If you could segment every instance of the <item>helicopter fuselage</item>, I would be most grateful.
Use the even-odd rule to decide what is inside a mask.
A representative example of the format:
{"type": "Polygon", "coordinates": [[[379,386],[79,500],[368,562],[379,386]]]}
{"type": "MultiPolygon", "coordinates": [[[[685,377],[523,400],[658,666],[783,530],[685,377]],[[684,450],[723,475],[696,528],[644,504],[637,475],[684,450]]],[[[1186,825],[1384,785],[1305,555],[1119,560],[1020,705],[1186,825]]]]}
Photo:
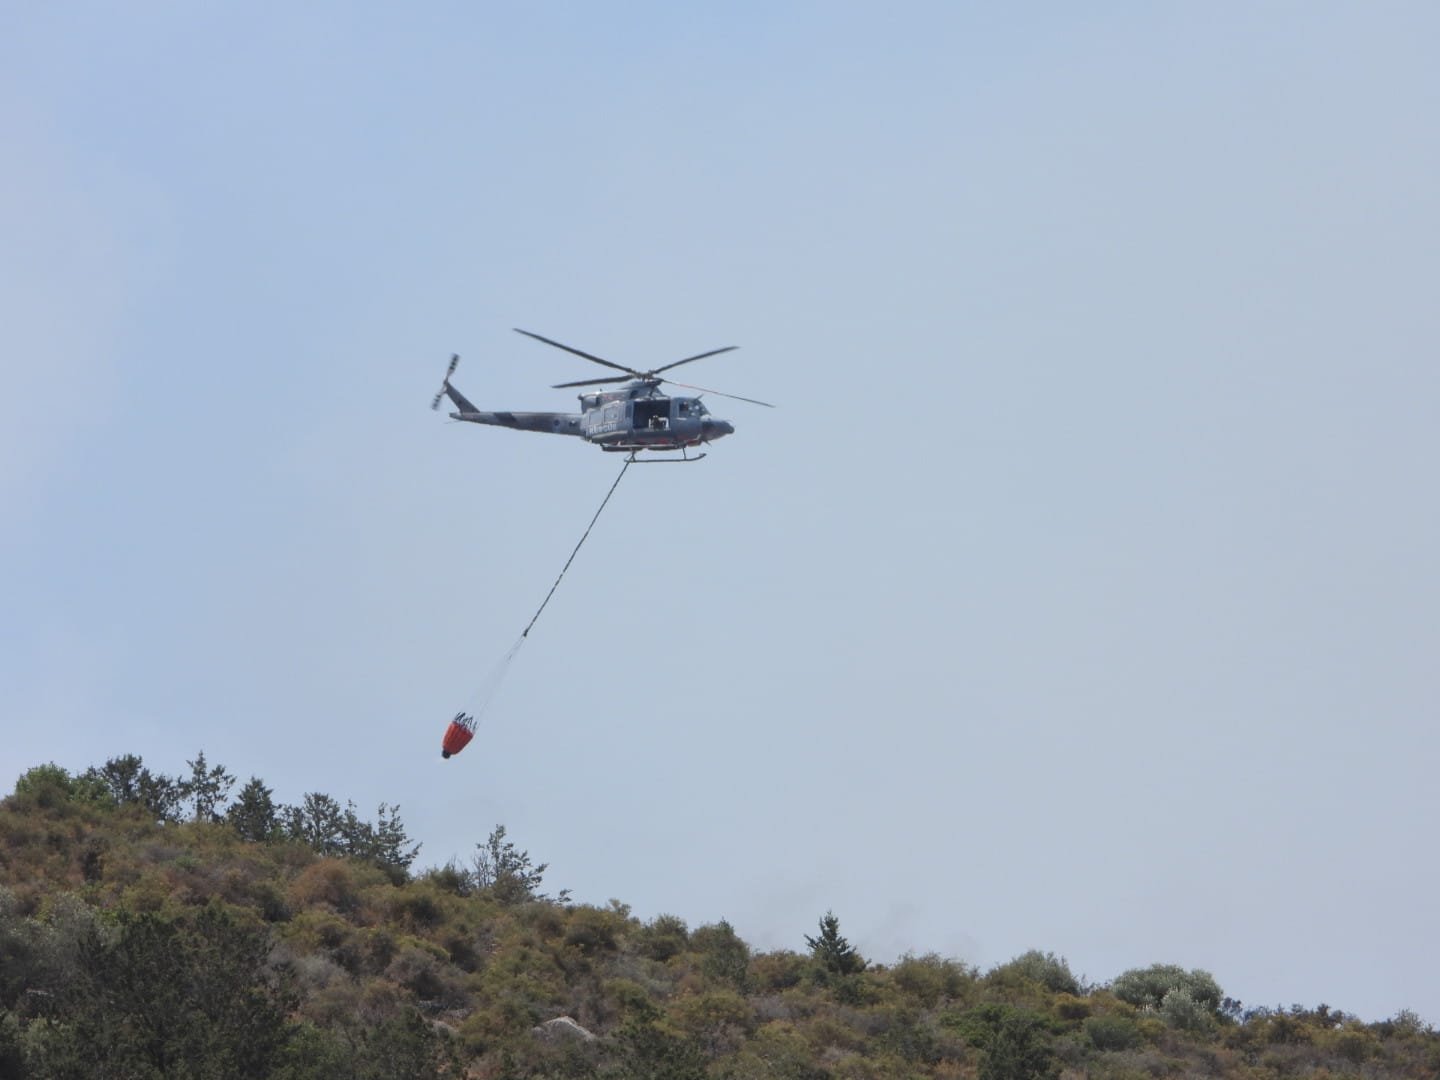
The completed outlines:
{"type": "Polygon", "coordinates": [[[477,410],[455,391],[450,395],[460,409],[449,414],[455,420],[543,433],[576,436],[612,452],[681,450],[711,442],[734,432],[731,423],[711,417],[700,398],[662,395],[648,382],[638,382],[613,391],[590,392],[579,395],[580,413],[495,411],[477,410]]]}
{"type": "Polygon", "coordinates": [[[711,417],[699,397],[670,396],[660,392],[661,385],[666,384],[772,408],[770,403],[664,377],[663,373],[691,362],[734,351],[735,345],[713,349],[645,371],[608,360],[525,330],[516,332],[622,374],[554,384],[554,388],[589,387],[604,384],[625,384],[614,390],[584,390],[579,396],[581,412],[524,412],[479,410],[449,382],[461,358],[453,354],[443,384],[431,403],[434,410],[447,396],[457,409],[449,414],[455,420],[528,431],[579,437],[608,451],[630,453],[632,462],[637,451],[681,451],[681,458],[658,458],[654,461],[701,460],[685,453],[686,449],[715,441],[735,431],[729,422],[711,417]]]}

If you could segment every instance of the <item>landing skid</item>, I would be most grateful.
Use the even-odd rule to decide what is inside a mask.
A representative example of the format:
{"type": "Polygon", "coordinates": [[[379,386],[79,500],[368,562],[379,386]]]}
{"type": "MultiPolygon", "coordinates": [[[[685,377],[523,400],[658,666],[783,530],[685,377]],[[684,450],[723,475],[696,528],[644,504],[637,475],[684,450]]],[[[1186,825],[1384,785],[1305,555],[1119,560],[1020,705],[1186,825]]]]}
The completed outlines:
{"type": "Polygon", "coordinates": [[[708,455],[703,452],[694,457],[689,457],[687,452],[682,447],[682,457],[677,459],[672,457],[658,458],[638,458],[639,451],[632,449],[626,463],[645,464],[684,463],[696,463],[708,455]]]}

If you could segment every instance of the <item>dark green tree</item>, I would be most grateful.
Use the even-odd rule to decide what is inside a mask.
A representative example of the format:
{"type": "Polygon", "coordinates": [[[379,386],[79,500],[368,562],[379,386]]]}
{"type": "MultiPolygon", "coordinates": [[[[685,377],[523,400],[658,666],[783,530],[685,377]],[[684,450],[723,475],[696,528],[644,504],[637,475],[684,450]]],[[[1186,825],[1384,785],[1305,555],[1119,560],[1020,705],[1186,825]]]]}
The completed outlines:
{"type": "Polygon", "coordinates": [[[363,1032],[356,1075],[362,1080],[426,1080],[445,1075],[460,1075],[459,1064],[451,1047],[414,1008],[407,1008],[397,1016],[387,1019],[363,1032]]]}
{"type": "Polygon", "coordinates": [[[633,1021],[622,1027],[617,1040],[619,1051],[617,1063],[600,1075],[613,1080],[703,1080],[707,1076],[704,1054],[692,1040],[679,1037],[648,1021],[633,1021]]]}
{"type": "MultiPolygon", "coordinates": [[[[533,864],[527,851],[517,850],[514,844],[506,840],[506,827],[497,824],[485,843],[476,845],[477,850],[472,862],[476,888],[490,890],[495,897],[503,903],[511,904],[531,900],[548,901],[552,898],[538,891],[549,864],[533,864]]],[[[554,899],[562,903],[568,899],[569,890],[562,890],[554,899]]]]}
{"type": "Polygon", "coordinates": [[[804,936],[813,958],[825,972],[842,976],[860,973],[868,964],[839,932],[839,921],[832,911],[828,911],[819,921],[819,937],[804,936]]]}
{"type": "Polygon", "coordinates": [[[56,1036],[45,1044],[45,1074],[56,1078],[182,1076],[206,1077],[270,1075],[292,1030],[287,1015],[294,1001],[268,969],[269,940],[264,931],[239,924],[219,908],[210,907],[182,923],[151,914],[121,914],[113,942],[95,935],[83,948],[83,962],[65,994],[56,1036]]]}
{"type": "Polygon", "coordinates": [[[743,993],[747,989],[750,949],[727,920],[722,919],[717,923],[700,926],[691,934],[690,947],[701,956],[701,971],[708,978],[728,984],[743,993]]]}
{"type": "Polygon", "coordinates": [[[375,846],[372,857],[383,866],[407,872],[418,854],[421,844],[417,842],[412,843],[405,830],[399,815],[399,806],[382,803],[377,810],[377,817],[373,832],[375,846]]]}
{"type": "Polygon", "coordinates": [[[109,759],[99,768],[92,767],[88,772],[103,782],[115,802],[122,804],[141,802],[141,776],[145,771],[142,760],[138,755],[127,754],[122,756],[109,759]]]}
{"type": "Polygon", "coordinates": [[[421,844],[410,842],[399,816],[399,807],[380,803],[376,824],[373,824],[358,817],[354,804],[349,802],[342,816],[341,829],[344,854],[374,862],[388,871],[397,883],[406,879],[408,869],[418,853],[421,844]]]}
{"type": "Polygon", "coordinates": [[[43,809],[53,809],[69,803],[74,795],[73,781],[66,769],[53,763],[32,767],[19,777],[14,788],[14,796],[43,809]]]}
{"type": "Polygon", "coordinates": [[[185,798],[190,800],[193,811],[192,820],[212,822],[222,820],[218,809],[225,801],[236,778],[221,766],[209,767],[202,749],[194,761],[186,761],[191,769],[191,776],[181,785],[185,798]]]}
{"type": "Polygon", "coordinates": [[[281,1055],[281,1063],[269,1080],[355,1080],[359,1076],[357,1040],[342,1031],[334,1031],[320,1028],[309,1022],[301,1022],[294,1027],[293,1036],[287,1043],[281,1055]]]}
{"type": "Polygon", "coordinates": [[[0,1076],[12,1080],[23,1080],[30,1075],[26,1068],[19,1025],[14,1016],[7,1009],[0,1009],[0,1076]]]}
{"type": "Polygon", "coordinates": [[[35,924],[17,911],[13,895],[10,890],[0,887],[0,1009],[9,1009],[17,1006],[27,989],[43,985],[42,963],[35,924]]]}
{"type": "Polygon", "coordinates": [[[257,842],[272,839],[278,827],[278,809],[273,800],[273,793],[263,782],[252,776],[226,812],[226,819],[243,839],[257,842]]]}
{"type": "Polygon", "coordinates": [[[48,1012],[56,998],[77,975],[83,946],[97,931],[101,920],[95,911],[73,896],[64,893],[51,898],[43,915],[28,917],[21,914],[13,892],[0,886],[0,1009],[12,1009],[24,1019],[48,1012]]]}
{"type": "Polygon", "coordinates": [[[1012,1010],[1000,1021],[986,1047],[979,1071],[979,1080],[1053,1080],[1060,1072],[1043,1019],[1035,1014],[1020,1010],[1012,1010]]]}
{"type": "Polygon", "coordinates": [[[307,844],[323,855],[339,856],[347,853],[345,813],[336,800],[327,794],[313,792],[305,794],[300,805],[284,807],[280,814],[283,830],[287,838],[307,844]]]}
{"type": "Polygon", "coordinates": [[[83,775],[85,779],[101,786],[115,802],[122,805],[135,804],[144,806],[158,821],[177,821],[179,805],[187,796],[185,785],[163,774],[151,773],[139,755],[127,754],[107,760],[100,768],[92,767],[83,775]]]}
{"type": "Polygon", "coordinates": [[[174,822],[179,820],[179,809],[184,797],[183,786],[176,780],[163,774],[155,774],[146,769],[141,772],[137,781],[138,800],[156,820],[174,822]]]}

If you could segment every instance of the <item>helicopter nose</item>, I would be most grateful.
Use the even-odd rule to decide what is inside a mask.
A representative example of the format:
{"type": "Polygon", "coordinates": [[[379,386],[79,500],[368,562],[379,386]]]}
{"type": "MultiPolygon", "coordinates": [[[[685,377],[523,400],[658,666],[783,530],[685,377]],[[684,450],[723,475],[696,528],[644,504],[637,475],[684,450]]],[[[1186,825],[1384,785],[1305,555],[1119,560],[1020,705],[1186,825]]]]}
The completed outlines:
{"type": "Polygon", "coordinates": [[[702,425],[702,438],[706,441],[711,441],[732,433],[734,429],[733,425],[727,421],[706,419],[702,425]]]}

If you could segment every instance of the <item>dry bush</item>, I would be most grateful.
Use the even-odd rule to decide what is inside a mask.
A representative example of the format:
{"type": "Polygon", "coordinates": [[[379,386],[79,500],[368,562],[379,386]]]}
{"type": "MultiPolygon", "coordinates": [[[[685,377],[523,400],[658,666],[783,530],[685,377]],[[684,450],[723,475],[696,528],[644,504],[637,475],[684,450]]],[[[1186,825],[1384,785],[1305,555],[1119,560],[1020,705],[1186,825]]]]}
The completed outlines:
{"type": "Polygon", "coordinates": [[[386,978],[399,985],[422,1001],[438,1004],[443,1007],[453,1007],[465,1000],[462,981],[450,966],[442,953],[432,947],[414,944],[407,944],[400,947],[385,971],[386,978]]]}
{"type": "Polygon", "coordinates": [[[781,951],[754,955],[749,962],[748,973],[750,984],[754,990],[762,992],[778,991],[797,986],[802,982],[809,965],[808,959],[793,952],[781,951]]]}
{"type": "Polygon", "coordinates": [[[331,959],[323,954],[316,953],[296,958],[290,965],[295,977],[297,987],[309,996],[327,987],[337,980],[349,981],[348,973],[331,959]]]}
{"type": "Polygon", "coordinates": [[[360,908],[360,889],[351,864],[339,859],[325,858],[310,865],[292,881],[287,892],[290,904],[297,909],[322,907],[341,914],[352,914],[360,908]]]}
{"type": "Polygon", "coordinates": [[[931,1008],[948,1001],[960,1001],[966,999],[974,989],[976,978],[974,971],[965,964],[930,953],[922,956],[907,954],[889,969],[890,978],[901,993],[924,1007],[931,1008]]]}
{"type": "Polygon", "coordinates": [[[654,960],[663,962],[681,954],[687,949],[689,942],[689,932],[685,921],[677,916],[662,913],[640,929],[636,936],[636,948],[640,954],[654,960]]]}
{"type": "Polygon", "coordinates": [[[142,872],[134,884],[124,889],[121,895],[121,902],[123,906],[135,912],[154,913],[164,910],[171,900],[171,888],[168,876],[162,871],[151,868],[142,872]]]}
{"type": "Polygon", "coordinates": [[[711,1057],[736,1050],[756,1025],[755,1013],[747,999],[730,989],[719,989],[699,995],[681,997],[672,1002],[666,1014],[673,1024],[696,1040],[711,1057]]]}
{"type": "Polygon", "coordinates": [[[587,956],[595,956],[602,953],[616,951],[619,939],[625,928],[625,919],[616,911],[581,905],[571,911],[563,942],[587,956]]]}

